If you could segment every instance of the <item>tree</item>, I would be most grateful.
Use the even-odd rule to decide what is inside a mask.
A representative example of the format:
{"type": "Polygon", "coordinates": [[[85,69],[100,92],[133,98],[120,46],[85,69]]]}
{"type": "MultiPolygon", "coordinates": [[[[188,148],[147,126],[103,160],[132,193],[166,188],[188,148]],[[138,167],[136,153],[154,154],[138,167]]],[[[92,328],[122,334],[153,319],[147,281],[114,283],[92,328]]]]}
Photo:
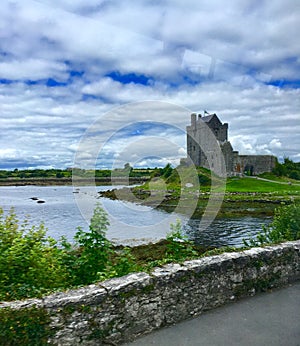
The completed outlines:
{"type": "Polygon", "coordinates": [[[88,284],[101,279],[105,276],[106,269],[110,264],[110,255],[112,252],[112,244],[106,237],[106,232],[109,225],[109,221],[106,213],[99,203],[97,204],[90,222],[89,231],[85,232],[80,227],[74,237],[75,243],[75,247],[79,247],[79,253],[74,263],[74,270],[75,284],[88,284]]]}
{"type": "Polygon", "coordinates": [[[165,178],[171,177],[169,176],[172,174],[173,170],[173,168],[172,168],[170,163],[168,163],[162,170],[162,176],[165,178]]]}

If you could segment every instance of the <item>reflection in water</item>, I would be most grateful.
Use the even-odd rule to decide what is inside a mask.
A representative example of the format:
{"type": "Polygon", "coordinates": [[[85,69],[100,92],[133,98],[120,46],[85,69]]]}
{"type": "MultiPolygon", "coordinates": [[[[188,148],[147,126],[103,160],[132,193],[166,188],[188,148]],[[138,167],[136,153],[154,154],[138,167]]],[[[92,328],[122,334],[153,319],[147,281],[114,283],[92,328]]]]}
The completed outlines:
{"type": "Polygon", "coordinates": [[[219,247],[222,246],[239,246],[243,245],[243,239],[247,239],[255,237],[258,232],[262,230],[262,225],[270,223],[271,218],[241,217],[243,218],[228,218],[216,219],[206,230],[199,230],[200,219],[191,219],[185,226],[185,231],[187,235],[199,245],[219,247]]]}

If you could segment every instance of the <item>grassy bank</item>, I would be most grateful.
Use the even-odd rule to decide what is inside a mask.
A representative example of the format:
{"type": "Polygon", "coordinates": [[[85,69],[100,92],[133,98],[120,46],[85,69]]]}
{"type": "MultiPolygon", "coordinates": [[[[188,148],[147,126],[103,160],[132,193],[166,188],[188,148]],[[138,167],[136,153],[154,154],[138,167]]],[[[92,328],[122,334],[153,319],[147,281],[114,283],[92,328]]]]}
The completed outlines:
{"type": "MultiPolygon", "coordinates": [[[[184,201],[183,206],[180,207],[180,213],[190,212],[190,207],[195,209],[193,217],[200,217],[203,213],[212,194],[211,189],[211,172],[203,168],[197,168],[196,181],[194,168],[189,168],[179,167],[167,176],[152,177],[152,179],[141,186],[130,188],[125,188],[117,191],[113,190],[105,192],[101,192],[101,195],[113,199],[119,199],[141,204],[172,212],[177,208],[180,200],[184,201]],[[197,200],[197,207],[194,208],[194,201],[197,200]]],[[[270,174],[257,177],[231,177],[223,181],[214,176],[216,189],[214,191],[215,196],[224,194],[223,202],[217,217],[231,216],[251,215],[258,216],[272,216],[277,205],[288,204],[300,200],[300,182],[286,177],[277,177],[269,173],[270,174]]]]}

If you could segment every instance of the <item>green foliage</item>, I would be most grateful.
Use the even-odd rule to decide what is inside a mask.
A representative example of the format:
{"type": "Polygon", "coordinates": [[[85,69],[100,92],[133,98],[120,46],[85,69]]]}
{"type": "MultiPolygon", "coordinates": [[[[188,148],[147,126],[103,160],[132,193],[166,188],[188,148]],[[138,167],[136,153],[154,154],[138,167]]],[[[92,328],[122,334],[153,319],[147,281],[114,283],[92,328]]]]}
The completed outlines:
{"type": "MultiPolygon", "coordinates": [[[[74,237],[76,251],[70,252],[73,256],[72,273],[73,271],[74,284],[88,284],[106,277],[107,267],[110,267],[110,256],[112,253],[112,244],[106,237],[106,233],[109,223],[106,213],[98,203],[95,209],[90,224],[88,233],[79,228],[74,237]]],[[[69,263],[72,262],[69,258],[69,263]]]]}
{"type": "Polygon", "coordinates": [[[108,272],[107,277],[119,277],[125,275],[126,275],[132,272],[139,271],[141,268],[137,265],[136,260],[132,253],[131,254],[131,249],[127,247],[126,247],[114,254],[113,259],[111,263],[111,267],[108,268],[108,272]]]}
{"type": "Polygon", "coordinates": [[[62,238],[62,244],[64,251],[63,262],[69,273],[69,285],[85,285],[112,277],[125,275],[132,271],[136,268],[134,258],[130,253],[129,249],[126,248],[117,252],[110,241],[106,237],[106,232],[109,225],[109,221],[106,213],[99,203],[97,204],[90,222],[89,231],[86,232],[79,228],[74,237],[75,243],[72,245],[62,238]]]}
{"type": "Polygon", "coordinates": [[[168,242],[167,245],[167,251],[166,255],[167,259],[170,259],[174,261],[180,261],[197,256],[198,253],[195,250],[193,244],[183,232],[182,229],[181,221],[177,220],[175,224],[171,224],[171,232],[168,233],[166,238],[168,242]]]}
{"type": "Polygon", "coordinates": [[[0,178],[4,179],[11,178],[17,179],[36,178],[56,178],[71,177],[72,171],[70,170],[52,169],[42,170],[44,169],[24,170],[20,170],[16,169],[12,171],[0,171],[0,178]]]}
{"type": "Polygon", "coordinates": [[[291,170],[289,174],[289,176],[291,179],[300,180],[300,170],[291,170]]]}
{"type": "Polygon", "coordinates": [[[161,176],[166,179],[170,177],[173,171],[173,168],[172,168],[170,163],[168,163],[161,171],[161,176]]]}
{"type": "Polygon", "coordinates": [[[50,328],[50,318],[46,310],[40,308],[33,307],[17,310],[13,310],[9,308],[4,308],[0,309],[0,344],[3,346],[25,346],[29,345],[36,346],[41,346],[46,345],[49,337],[54,332],[50,328]]]}
{"type": "Polygon", "coordinates": [[[273,221],[268,226],[264,226],[262,231],[257,235],[256,239],[244,240],[244,244],[247,246],[258,246],[267,244],[278,243],[286,241],[291,241],[295,240],[300,239],[300,204],[294,204],[296,203],[281,207],[276,209],[273,221]]]}
{"type": "MultiPolygon", "coordinates": [[[[205,249],[199,249],[184,234],[180,220],[171,225],[171,230],[163,242],[154,246],[152,252],[141,246],[140,252],[135,249],[124,247],[116,247],[105,237],[109,224],[107,214],[98,203],[95,209],[87,232],[79,228],[74,238],[74,244],[69,243],[64,237],[59,243],[47,236],[43,225],[37,228],[28,226],[26,221],[20,225],[12,209],[5,217],[2,209],[0,209],[0,300],[11,300],[37,296],[41,296],[51,291],[89,284],[109,278],[124,275],[134,271],[149,270],[155,266],[173,262],[179,262],[204,255],[205,249]]],[[[292,204],[276,210],[273,222],[260,233],[255,240],[245,241],[245,246],[254,246],[291,240],[300,239],[300,204],[292,204]]],[[[222,253],[225,249],[209,250],[205,255],[222,253]]]]}
{"type": "Polygon", "coordinates": [[[5,218],[2,210],[0,207],[0,298],[5,300],[18,299],[25,297],[39,296],[51,289],[64,287],[67,277],[67,272],[61,263],[62,251],[57,245],[55,240],[46,236],[46,232],[42,223],[38,228],[33,227],[29,227],[26,220],[20,227],[13,208],[5,218]]]}
{"type": "Polygon", "coordinates": [[[37,228],[28,226],[27,220],[20,227],[13,210],[5,217],[2,209],[0,209],[0,300],[10,300],[41,296],[50,291],[75,286],[88,284],[111,277],[121,276],[138,269],[133,256],[128,248],[116,251],[106,237],[106,233],[109,223],[107,215],[99,203],[95,209],[87,232],[79,228],[74,237],[74,244],[69,243],[64,237],[58,244],[54,239],[46,236],[46,232],[42,224],[37,228]]]}
{"type": "Polygon", "coordinates": [[[198,181],[195,181],[195,167],[179,166],[175,168],[177,169],[173,169],[169,163],[163,168],[157,168],[153,170],[151,174],[151,178],[159,177],[163,178],[167,185],[169,189],[176,190],[180,190],[182,181],[186,181],[193,182],[194,185],[198,185],[198,183],[202,186],[207,186],[208,188],[211,184],[211,171],[207,169],[200,167],[196,168],[196,173],[198,177],[198,181]]]}
{"type": "Polygon", "coordinates": [[[281,164],[278,162],[277,161],[275,167],[272,172],[276,175],[279,176],[286,176],[293,179],[300,180],[300,162],[294,163],[296,162],[294,162],[288,158],[285,158],[283,163],[281,164]]]}
{"type": "Polygon", "coordinates": [[[126,177],[132,176],[131,174],[133,170],[129,163],[126,163],[123,168],[117,168],[112,172],[112,176],[116,176],[121,177],[121,176],[126,177]]]}
{"type": "Polygon", "coordinates": [[[148,168],[142,169],[144,168],[138,168],[140,169],[135,168],[133,169],[132,169],[130,173],[130,177],[142,177],[147,178],[149,179],[151,175],[154,171],[154,169],[148,168]]]}
{"type": "Polygon", "coordinates": [[[156,168],[153,169],[150,175],[151,178],[153,178],[161,176],[161,169],[160,169],[156,167],[156,168]]]}
{"type": "Polygon", "coordinates": [[[0,170],[0,179],[7,179],[9,176],[9,172],[5,170],[0,170]]]}
{"type": "Polygon", "coordinates": [[[199,173],[198,174],[199,182],[202,186],[203,185],[209,186],[211,183],[211,178],[206,175],[199,173]]]}
{"type": "Polygon", "coordinates": [[[57,172],[56,174],[56,178],[63,178],[64,177],[64,173],[62,172],[57,172]]]}
{"type": "MultiPolygon", "coordinates": [[[[29,179],[66,178],[71,178],[73,173],[76,177],[87,178],[91,178],[93,177],[98,178],[111,177],[112,171],[107,169],[95,170],[88,170],[77,168],[72,169],[49,169],[45,170],[41,169],[25,170],[20,170],[16,169],[12,171],[0,170],[0,179],[5,180],[9,178],[14,179],[29,179]]],[[[126,163],[123,169],[115,169],[114,175],[122,176],[139,177],[149,177],[153,169],[133,169],[128,162],[126,163]]]]}
{"type": "Polygon", "coordinates": [[[95,172],[95,176],[96,178],[107,177],[111,177],[111,170],[96,170],[95,172]]]}
{"type": "Polygon", "coordinates": [[[174,184],[174,183],[179,185],[180,183],[180,177],[176,169],[173,169],[171,173],[166,180],[166,183],[169,184],[174,184]]]}
{"type": "Polygon", "coordinates": [[[248,178],[244,177],[244,178],[233,177],[227,179],[226,188],[226,192],[244,192],[248,193],[252,192],[263,193],[267,193],[272,192],[281,193],[300,192],[300,185],[293,184],[289,185],[285,181],[272,182],[256,179],[252,177],[248,178]],[[280,183],[285,182],[285,184],[280,183]]]}

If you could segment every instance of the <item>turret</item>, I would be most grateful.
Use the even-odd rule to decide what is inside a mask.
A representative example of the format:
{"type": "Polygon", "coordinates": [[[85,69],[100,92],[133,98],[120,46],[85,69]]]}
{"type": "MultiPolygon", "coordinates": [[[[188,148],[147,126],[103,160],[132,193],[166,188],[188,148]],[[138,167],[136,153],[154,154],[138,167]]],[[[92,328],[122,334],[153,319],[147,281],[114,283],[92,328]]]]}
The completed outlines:
{"type": "Polygon", "coordinates": [[[192,127],[196,127],[196,123],[197,115],[196,113],[192,113],[191,116],[191,125],[192,127]]]}

